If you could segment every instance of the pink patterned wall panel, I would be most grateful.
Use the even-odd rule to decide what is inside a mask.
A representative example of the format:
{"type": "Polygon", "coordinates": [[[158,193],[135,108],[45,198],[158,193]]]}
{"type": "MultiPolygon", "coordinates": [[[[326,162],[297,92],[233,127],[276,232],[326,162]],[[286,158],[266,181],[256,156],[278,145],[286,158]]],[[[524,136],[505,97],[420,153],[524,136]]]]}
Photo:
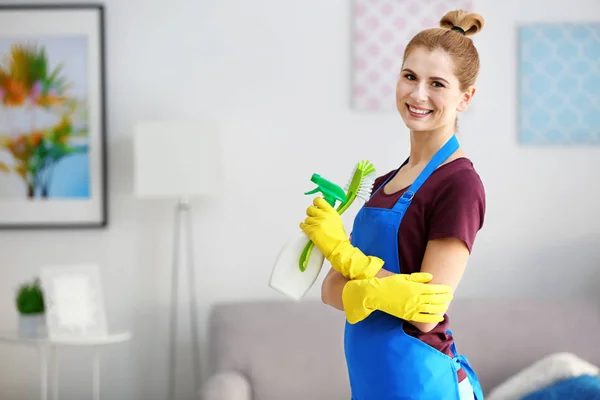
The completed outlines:
{"type": "Polygon", "coordinates": [[[420,30],[438,26],[439,20],[446,12],[457,9],[472,10],[472,0],[354,0],[353,25],[352,105],[357,110],[385,111],[396,110],[394,93],[404,49],[409,40],[420,30]]]}

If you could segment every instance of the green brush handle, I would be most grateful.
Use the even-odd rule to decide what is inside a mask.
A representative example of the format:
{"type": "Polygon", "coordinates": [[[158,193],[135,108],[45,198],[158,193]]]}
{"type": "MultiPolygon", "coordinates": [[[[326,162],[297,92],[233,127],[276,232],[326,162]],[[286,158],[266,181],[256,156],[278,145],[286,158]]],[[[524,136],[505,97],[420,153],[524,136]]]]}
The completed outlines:
{"type": "Polygon", "coordinates": [[[299,265],[300,271],[304,272],[306,270],[310,256],[314,247],[314,242],[310,241],[309,241],[304,248],[300,256],[299,261],[299,265]]]}

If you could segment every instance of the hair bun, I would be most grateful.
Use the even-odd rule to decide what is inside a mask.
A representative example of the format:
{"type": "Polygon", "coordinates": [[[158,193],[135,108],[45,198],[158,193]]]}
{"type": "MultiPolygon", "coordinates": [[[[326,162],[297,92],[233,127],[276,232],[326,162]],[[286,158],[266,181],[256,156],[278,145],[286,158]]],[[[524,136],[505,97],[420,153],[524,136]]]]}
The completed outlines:
{"type": "Polygon", "coordinates": [[[448,29],[459,28],[463,30],[465,36],[470,36],[480,32],[484,25],[484,20],[482,16],[476,13],[472,13],[464,10],[457,10],[449,12],[442,17],[440,21],[440,27],[448,29]]]}

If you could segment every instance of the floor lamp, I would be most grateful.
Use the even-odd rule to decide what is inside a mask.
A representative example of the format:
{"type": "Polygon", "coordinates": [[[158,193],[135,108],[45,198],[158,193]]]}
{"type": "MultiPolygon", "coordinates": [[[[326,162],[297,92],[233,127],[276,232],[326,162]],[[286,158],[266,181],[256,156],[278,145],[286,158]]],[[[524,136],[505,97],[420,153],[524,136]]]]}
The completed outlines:
{"type": "Polygon", "coordinates": [[[195,269],[193,254],[193,233],[190,200],[195,197],[207,196],[218,192],[220,181],[220,148],[217,128],[215,124],[203,121],[149,121],[136,124],[134,135],[134,179],[135,193],[138,198],[151,199],[169,199],[175,201],[174,210],[173,253],[171,276],[171,293],[168,400],[175,400],[176,341],[178,321],[177,316],[177,309],[180,254],[182,243],[186,257],[190,298],[190,319],[193,359],[194,386],[197,394],[200,376],[199,347],[195,269]]]}

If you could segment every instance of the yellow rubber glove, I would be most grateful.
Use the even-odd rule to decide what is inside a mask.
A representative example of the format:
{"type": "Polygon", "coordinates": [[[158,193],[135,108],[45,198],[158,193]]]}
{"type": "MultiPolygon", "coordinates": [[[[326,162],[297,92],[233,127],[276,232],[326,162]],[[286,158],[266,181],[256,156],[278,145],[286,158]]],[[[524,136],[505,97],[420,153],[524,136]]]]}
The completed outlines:
{"type": "Polygon", "coordinates": [[[451,286],[427,283],[432,279],[432,274],[419,272],[411,274],[397,274],[381,278],[374,278],[362,280],[351,280],[343,287],[342,298],[346,317],[349,323],[354,324],[364,320],[375,310],[379,310],[404,320],[427,323],[443,321],[443,315],[438,315],[446,312],[453,297],[451,286]]]}
{"type": "Polygon", "coordinates": [[[349,279],[367,279],[375,276],[379,271],[385,262],[379,258],[366,255],[356,247],[351,244],[345,231],[341,216],[321,197],[314,199],[313,205],[306,210],[307,218],[299,226],[309,237],[320,250],[335,270],[339,272],[349,279]]]}

